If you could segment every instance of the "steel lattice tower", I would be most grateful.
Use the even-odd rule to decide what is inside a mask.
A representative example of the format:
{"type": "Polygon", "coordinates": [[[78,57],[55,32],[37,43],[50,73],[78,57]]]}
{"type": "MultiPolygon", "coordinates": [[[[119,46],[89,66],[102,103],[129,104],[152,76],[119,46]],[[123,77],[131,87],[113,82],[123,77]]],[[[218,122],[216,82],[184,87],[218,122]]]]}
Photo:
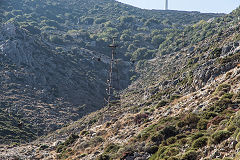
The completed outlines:
{"type": "Polygon", "coordinates": [[[118,46],[115,42],[116,37],[113,37],[112,42],[113,43],[108,46],[112,49],[111,59],[110,64],[109,77],[107,81],[107,84],[108,86],[106,90],[107,92],[107,96],[108,96],[106,100],[108,104],[108,107],[110,107],[110,102],[115,99],[117,98],[115,97],[114,96],[114,90],[118,90],[119,88],[119,79],[117,63],[118,63],[116,59],[115,61],[116,51],[116,49],[118,46]],[[115,70],[117,76],[115,80],[113,77],[113,70],[115,65],[115,68],[116,72],[115,70]],[[114,87],[114,81],[116,81],[118,86],[116,87],[114,87]]]}

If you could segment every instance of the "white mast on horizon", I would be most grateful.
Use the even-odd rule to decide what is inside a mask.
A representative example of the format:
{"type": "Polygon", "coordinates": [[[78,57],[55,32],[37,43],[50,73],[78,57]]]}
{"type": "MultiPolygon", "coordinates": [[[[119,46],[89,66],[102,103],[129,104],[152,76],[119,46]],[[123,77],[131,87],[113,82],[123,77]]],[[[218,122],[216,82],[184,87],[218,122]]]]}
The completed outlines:
{"type": "Polygon", "coordinates": [[[166,0],[165,3],[165,10],[168,10],[168,0],[166,0]]]}

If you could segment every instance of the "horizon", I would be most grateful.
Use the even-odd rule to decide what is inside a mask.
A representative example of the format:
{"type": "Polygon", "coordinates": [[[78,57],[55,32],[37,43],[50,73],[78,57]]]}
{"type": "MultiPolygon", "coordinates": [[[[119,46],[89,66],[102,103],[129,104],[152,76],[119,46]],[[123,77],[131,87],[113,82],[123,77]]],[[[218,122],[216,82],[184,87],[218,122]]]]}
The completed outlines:
{"type": "MultiPolygon", "coordinates": [[[[199,1],[201,0],[196,1],[186,0],[179,1],[175,0],[168,0],[168,8],[169,10],[188,11],[197,11],[203,13],[226,13],[226,14],[230,13],[240,5],[240,3],[235,0],[227,0],[229,1],[223,0],[210,0],[212,1],[204,0],[199,1]],[[207,3],[209,5],[204,5],[207,3]]],[[[162,1],[156,0],[130,0],[115,0],[117,1],[126,4],[130,5],[143,9],[147,9],[152,10],[150,9],[160,10],[164,10],[165,4],[165,0],[160,0],[162,1]]]]}

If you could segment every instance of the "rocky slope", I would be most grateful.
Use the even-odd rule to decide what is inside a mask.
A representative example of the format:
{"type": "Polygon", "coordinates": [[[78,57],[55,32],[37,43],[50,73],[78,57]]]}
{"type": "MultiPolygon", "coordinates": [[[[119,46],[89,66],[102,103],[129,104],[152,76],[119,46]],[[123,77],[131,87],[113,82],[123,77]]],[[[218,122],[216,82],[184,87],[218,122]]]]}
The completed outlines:
{"type": "MultiPolygon", "coordinates": [[[[54,130],[67,123],[76,120],[87,113],[95,110],[99,108],[103,105],[101,103],[104,97],[103,91],[105,87],[105,80],[108,74],[107,70],[110,60],[107,56],[102,56],[104,60],[100,62],[92,59],[94,57],[99,54],[83,48],[76,50],[74,55],[71,49],[66,50],[67,55],[62,54],[58,55],[56,51],[50,50],[51,46],[46,42],[40,41],[35,37],[31,37],[22,30],[10,23],[2,25],[1,34],[1,96],[2,108],[3,110],[12,114],[17,114],[24,118],[21,119],[34,127],[42,130],[39,134],[45,133],[54,130]]],[[[127,62],[123,61],[119,63],[120,68],[123,67],[120,73],[123,77],[121,83],[122,87],[128,83],[129,79],[131,65],[127,62]]]]}
{"type": "MultiPolygon", "coordinates": [[[[23,159],[97,159],[101,160],[116,159],[159,159],[194,160],[223,159],[228,160],[239,159],[240,133],[239,110],[240,88],[240,68],[239,64],[240,58],[239,20],[240,12],[239,8],[230,14],[215,21],[210,21],[202,26],[211,24],[209,31],[216,26],[221,27],[225,31],[222,33],[216,33],[199,41],[198,43],[185,45],[177,51],[166,55],[160,55],[143,63],[136,66],[136,70],[140,76],[134,83],[121,93],[121,99],[119,103],[114,103],[108,108],[104,108],[98,111],[85,116],[76,122],[55,132],[24,146],[10,147],[3,146],[1,153],[2,158],[19,157],[23,159]]],[[[198,35],[199,31],[192,30],[184,34],[194,35],[198,35]]],[[[182,42],[187,41],[187,38],[182,42]]]]}
{"type": "Polygon", "coordinates": [[[141,98],[136,98],[136,93],[132,96],[122,97],[121,107],[116,105],[110,108],[106,108],[86,116],[77,122],[52,134],[42,138],[35,142],[21,147],[16,147],[2,148],[1,154],[2,158],[19,157],[27,159],[107,159],[111,158],[116,159],[167,159],[175,157],[175,159],[197,159],[209,159],[229,157],[237,159],[239,135],[239,113],[238,109],[239,105],[239,86],[240,68],[237,66],[223,74],[218,76],[215,80],[199,90],[189,94],[171,102],[165,106],[161,105],[156,101],[152,99],[148,105],[142,98],[143,94],[138,94],[141,98]],[[220,101],[224,101],[227,106],[216,106],[220,101]],[[225,97],[232,95],[230,99],[225,97]]]}

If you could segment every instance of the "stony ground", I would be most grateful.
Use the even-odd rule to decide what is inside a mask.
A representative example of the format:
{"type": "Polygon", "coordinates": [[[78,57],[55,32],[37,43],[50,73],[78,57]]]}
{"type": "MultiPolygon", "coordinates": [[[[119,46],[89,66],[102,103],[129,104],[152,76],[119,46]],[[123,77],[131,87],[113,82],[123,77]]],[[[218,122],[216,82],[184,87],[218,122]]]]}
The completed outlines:
{"type": "MultiPolygon", "coordinates": [[[[1,158],[5,158],[21,157],[21,159],[56,159],[57,155],[56,150],[58,143],[64,142],[70,134],[74,133],[79,134],[79,139],[69,146],[75,153],[67,159],[95,159],[104,152],[105,147],[110,143],[121,144],[122,146],[126,145],[133,140],[133,138],[140,134],[144,129],[152,124],[156,123],[161,119],[168,116],[169,117],[176,116],[185,113],[191,112],[198,113],[211,106],[212,102],[213,94],[219,84],[231,84],[232,88],[230,92],[235,93],[239,93],[240,89],[240,67],[235,67],[235,68],[220,76],[200,90],[182,97],[174,101],[167,106],[157,109],[148,115],[140,115],[138,112],[134,111],[134,106],[139,106],[141,101],[136,101],[136,96],[131,95],[122,98],[122,106],[114,106],[111,108],[105,108],[95,113],[93,113],[85,117],[78,122],[74,123],[68,127],[57,131],[51,135],[42,138],[30,144],[19,146],[21,147],[2,147],[0,154],[1,158]],[[95,117],[99,117],[98,121],[90,125],[84,125],[90,123],[95,117]],[[40,149],[45,145],[49,147],[45,149],[40,149]],[[148,119],[144,123],[141,119],[148,119]],[[87,135],[83,135],[83,131],[88,133],[87,135]],[[105,140],[98,139],[100,136],[105,140]],[[141,116],[140,119],[135,118],[141,116]],[[140,120],[139,124],[136,120],[140,120]]],[[[228,157],[235,157],[237,151],[235,148],[237,141],[231,137],[230,138],[217,145],[210,145],[198,150],[205,154],[201,159],[207,158],[228,157]]],[[[143,151],[144,152],[135,152],[133,159],[146,159],[152,156],[148,153],[143,151]]],[[[141,110],[151,108],[153,104],[149,106],[143,106],[141,110]]],[[[143,94],[137,94],[142,98],[143,94]]],[[[146,146],[143,142],[143,148],[146,146]]],[[[211,128],[207,129],[211,131],[211,128]]]]}

